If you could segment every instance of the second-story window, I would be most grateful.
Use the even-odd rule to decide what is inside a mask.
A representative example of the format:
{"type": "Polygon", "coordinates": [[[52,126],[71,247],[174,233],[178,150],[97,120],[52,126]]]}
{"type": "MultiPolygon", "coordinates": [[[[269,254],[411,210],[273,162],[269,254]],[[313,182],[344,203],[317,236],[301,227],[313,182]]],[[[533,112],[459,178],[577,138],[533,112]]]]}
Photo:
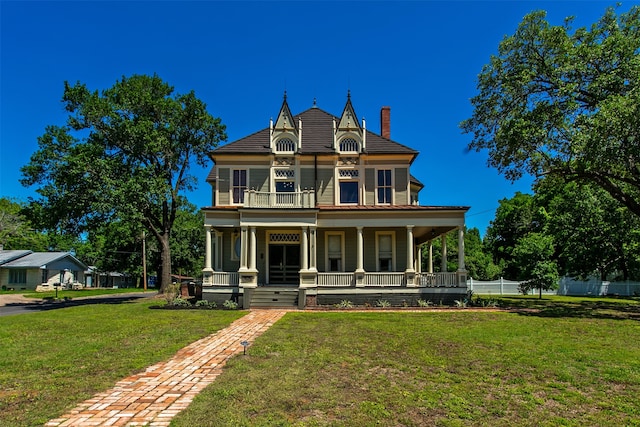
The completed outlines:
{"type": "Polygon", "coordinates": [[[392,193],[391,174],[391,170],[378,170],[377,183],[377,204],[392,204],[392,193]]]}
{"type": "Polygon", "coordinates": [[[339,204],[359,204],[359,171],[356,169],[351,169],[348,168],[344,169],[339,169],[338,173],[339,185],[339,204]]]}
{"type": "Polygon", "coordinates": [[[244,203],[244,194],[247,187],[247,170],[233,170],[233,181],[232,183],[233,201],[234,204],[239,204],[244,203]]]}

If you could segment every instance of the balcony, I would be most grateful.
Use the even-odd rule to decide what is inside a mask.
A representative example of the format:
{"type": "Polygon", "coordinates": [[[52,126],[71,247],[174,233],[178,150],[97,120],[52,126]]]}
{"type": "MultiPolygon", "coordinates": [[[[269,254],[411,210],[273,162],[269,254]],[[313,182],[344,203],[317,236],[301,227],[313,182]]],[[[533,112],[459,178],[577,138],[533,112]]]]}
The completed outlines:
{"type": "Polygon", "coordinates": [[[246,190],[244,196],[244,208],[273,208],[280,209],[303,208],[315,208],[315,192],[312,190],[305,190],[301,192],[263,192],[252,190],[246,190]]]}

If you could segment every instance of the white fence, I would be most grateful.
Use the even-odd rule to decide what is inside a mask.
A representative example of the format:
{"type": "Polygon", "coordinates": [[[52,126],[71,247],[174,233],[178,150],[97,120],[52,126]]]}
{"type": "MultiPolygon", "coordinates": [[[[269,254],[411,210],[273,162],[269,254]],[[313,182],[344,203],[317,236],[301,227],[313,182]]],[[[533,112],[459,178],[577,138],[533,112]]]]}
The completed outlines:
{"type": "Polygon", "coordinates": [[[578,281],[566,277],[560,280],[559,288],[557,292],[560,295],[574,295],[578,296],[583,295],[601,296],[606,295],[633,296],[640,295],[640,282],[625,281],[623,282],[615,282],[603,281],[596,279],[592,279],[588,281],[578,281]]]}
{"type": "MultiPolygon", "coordinates": [[[[546,291],[542,291],[543,295],[591,296],[615,295],[624,296],[631,296],[640,295],[640,282],[612,282],[593,279],[586,281],[580,281],[565,277],[560,280],[558,290],[546,291]]],[[[467,288],[477,294],[500,295],[515,295],[519,294],[519,285],[521,282],[502,279],[491,281],[480,281],[470,278],[467,281],[467,288]]],[[[530,293],[538,295],[539,290],[535,289],[530,293]]]]}

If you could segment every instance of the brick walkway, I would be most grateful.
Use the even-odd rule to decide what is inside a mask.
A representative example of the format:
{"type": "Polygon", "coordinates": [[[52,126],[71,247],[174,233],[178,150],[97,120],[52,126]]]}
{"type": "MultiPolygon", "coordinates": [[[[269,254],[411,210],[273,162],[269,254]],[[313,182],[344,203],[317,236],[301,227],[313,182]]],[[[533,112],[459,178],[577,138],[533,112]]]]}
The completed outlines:
{"type": "Polygon", "coordinates": [[[222,372],[222,368],[230,357],[243,352],[242,340],[252,342],[285,314],[285,310],[257,310],[250,312],[227,327],[182,349],[168,361],[159,363],[148,368],[143,372],[124,379],[116,383],[115,387],[84,402],[67,414],[49,421],[45,426],[168,426],[173,417],[188,406],[196,395],[214,380],[222,372]]]}

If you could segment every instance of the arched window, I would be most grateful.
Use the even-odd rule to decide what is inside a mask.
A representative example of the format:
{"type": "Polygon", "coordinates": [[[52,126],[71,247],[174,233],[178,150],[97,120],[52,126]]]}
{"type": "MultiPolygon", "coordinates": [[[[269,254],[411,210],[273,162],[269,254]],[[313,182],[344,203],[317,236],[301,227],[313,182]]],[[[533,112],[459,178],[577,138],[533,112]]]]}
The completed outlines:
{"type": "Polygon", "coordinates": [[[345,138],[340,141],[339,148],[340,152],[358,152],[359,150],[359,143],[353,138],[345,138]]]}
{"type": "Polygon", "coordinates": [[[278,140],[276,144],[276,151],[279,152],[291,152],[295,151],[295,144],[291,139],[287,138],[283,138],[279,140],[278,140]]]}

